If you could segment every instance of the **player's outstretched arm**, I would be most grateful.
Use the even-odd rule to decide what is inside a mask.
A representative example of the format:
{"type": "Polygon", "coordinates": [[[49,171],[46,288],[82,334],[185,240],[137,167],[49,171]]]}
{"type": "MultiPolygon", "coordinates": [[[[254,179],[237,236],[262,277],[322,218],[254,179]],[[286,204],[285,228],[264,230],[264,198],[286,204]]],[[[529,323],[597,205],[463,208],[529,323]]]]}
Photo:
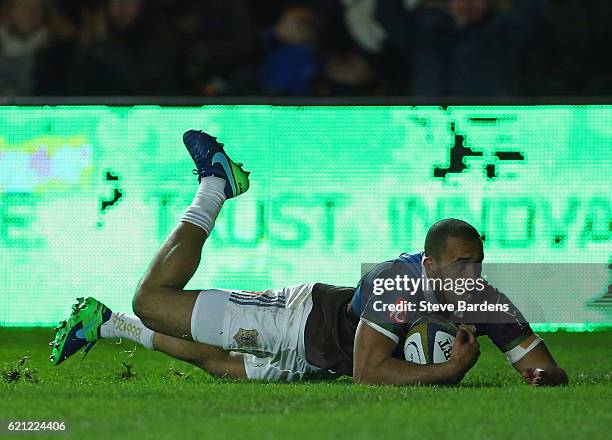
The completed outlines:
{"type": "Polygon", "coordinates": [[[421,365],[394,358],[392,354],[398,343],[373,328],[362,320],[359,324],[357,329],[354,346],[354,356],[353,379],[355,383],[370,384],[392,384],[399,385],[422,384],[436,384],[440,383],[455,384],[461,381],[466,372],[475,364],[480,353],[478,342],[472,334],[463,330],[459,330],[451,354],[451,358],[447,363],[421,365]]]}
{"type": "Polygon", "coordinates": [[[560,368],[555,361],[545,344],[541,342],[518,361],[512,365],[522,376],[527,383],[533,386],[543,386],[568,385],[568,377],[564,369],[560,368]]]}

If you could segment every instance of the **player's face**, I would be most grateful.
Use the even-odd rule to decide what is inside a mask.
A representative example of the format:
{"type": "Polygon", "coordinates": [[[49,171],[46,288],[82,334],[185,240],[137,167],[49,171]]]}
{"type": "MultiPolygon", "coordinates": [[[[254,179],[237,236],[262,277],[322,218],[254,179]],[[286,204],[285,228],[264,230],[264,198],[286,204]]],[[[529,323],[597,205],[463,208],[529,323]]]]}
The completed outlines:
{"type": "Polygon", "coordinates": [[[465,240],[460,238],[449,236],[447,239],[445,248],[438,259],[432,259],[427,272],[428,277],[439,278],[443,280],[454,280],[456,286],[465,286],[462,289],[448,290],[444,290],[443,294],[447,302],[455,303],[460,300],[467,300],[470,295],[465,287],[468,279],[474,280],[478,279],[481,275],[482,262],[484,257],[482,240],[475,241],[465,240]]]}

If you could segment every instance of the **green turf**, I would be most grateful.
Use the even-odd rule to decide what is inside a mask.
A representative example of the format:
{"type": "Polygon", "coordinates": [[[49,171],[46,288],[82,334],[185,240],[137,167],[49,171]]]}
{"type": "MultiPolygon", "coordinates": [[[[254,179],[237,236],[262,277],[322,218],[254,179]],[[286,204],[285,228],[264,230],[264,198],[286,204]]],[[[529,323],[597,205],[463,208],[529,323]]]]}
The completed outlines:
{"type": "MultiPolygon", "coordinates": [[[[65,420],[70,431],[53,438],[92,438],[144,439],[149,438],[252,439],[285,439],[458,438],[481,439],[516,438],[592,439],[609,437],[612,420],[612,332],[542,334],[557,360],[569,372],[571,386],[559,388],[532,388],[524,384],[490,343],[481,338],[482,357],[460,387],[387,387],[357,386],[344,379],[321,383],[269,384],[216,380],[190,365],[139,348],[130,356],[134,343],[104,341],[98,344],[84,361],[75,358],[53,368],[48,360],[51,330],[0,329],[0,366],[10,367],[25,355],[31,356],[25,365],[37,370],[38,383],[23,380],[13,383],[0,382],[0,420],[65,420]],[[122,360],[132,365],[136,376],[122,379],[122,360]]],[[[28,438],[22,434],[10,438],[28,438]]]]}

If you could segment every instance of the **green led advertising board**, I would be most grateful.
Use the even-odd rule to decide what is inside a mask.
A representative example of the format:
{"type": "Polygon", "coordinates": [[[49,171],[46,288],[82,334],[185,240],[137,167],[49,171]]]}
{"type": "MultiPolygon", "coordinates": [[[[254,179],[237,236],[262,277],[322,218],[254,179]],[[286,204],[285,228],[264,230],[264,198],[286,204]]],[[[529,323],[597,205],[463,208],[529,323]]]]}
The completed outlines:
{"type": "MultiPolygon", "coordinates": [[[[182,145],[182,133],[189,128],[200,128],[219,137],[234,160],[242,162],[251,173],[251,188],[245,195],[227,202],[203,251],[202,264],[187,288],[229,288],[259,290],[310,281],[355,286],[360,277],[361,265],[393,258],[402,252],[421,252],[427,227],[440,218],[457,217],[471,222],[484,235],[486,261],[497,263],[609,263],[612,255],[612,106],[569,106],[349,107],[206,106],[197,108],[155,107],[60,106],[56,107],[0,107],[0,325],[49,325],[63,317],[76,296],[95,296],[117,310],[130,310],[132,295],[151,258],[193,198],[197,183],[190,158],[182,145]]],[[[573,296],[560,293],[559,301],[571,301],[576,323],[612,322],[607,279],[599,289],[573,296]]]]}

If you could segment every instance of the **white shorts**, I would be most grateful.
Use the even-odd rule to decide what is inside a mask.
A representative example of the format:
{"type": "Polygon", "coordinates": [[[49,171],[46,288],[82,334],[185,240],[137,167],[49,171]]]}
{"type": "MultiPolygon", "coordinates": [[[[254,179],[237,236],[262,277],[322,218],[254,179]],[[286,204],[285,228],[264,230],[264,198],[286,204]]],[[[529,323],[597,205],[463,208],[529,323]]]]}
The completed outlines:
{"type": "Polygon", "coordinates": [[[305,358],[304,333],[305,324],[312,307],[312,290],[314,282],[261,292],[213,289],[201,291],[194,306],[191,325],[194,340],[235,352],[242,352],[246,374],[249,379],[255,379],[273,381],[292,381],[312,377],[324,376],[328,372],[308,363],[305,358]]]}

